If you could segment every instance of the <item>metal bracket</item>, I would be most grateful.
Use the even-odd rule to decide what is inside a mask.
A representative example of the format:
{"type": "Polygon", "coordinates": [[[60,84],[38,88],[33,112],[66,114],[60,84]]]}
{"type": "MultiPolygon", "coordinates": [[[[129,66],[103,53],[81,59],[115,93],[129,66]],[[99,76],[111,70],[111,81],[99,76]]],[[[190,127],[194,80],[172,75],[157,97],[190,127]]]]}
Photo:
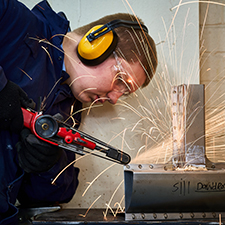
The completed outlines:
{"type": "Polygon", "coordinates": [[[173,146],[173,151],[172,162],[175,167],[183,168],[192,166],[199,167],[205,167],[206,162],[205,157],[205,123],[204,100],[204,85],[181,85],[172,87],[171,95],[172,103],[172,114],[173,146]]]}

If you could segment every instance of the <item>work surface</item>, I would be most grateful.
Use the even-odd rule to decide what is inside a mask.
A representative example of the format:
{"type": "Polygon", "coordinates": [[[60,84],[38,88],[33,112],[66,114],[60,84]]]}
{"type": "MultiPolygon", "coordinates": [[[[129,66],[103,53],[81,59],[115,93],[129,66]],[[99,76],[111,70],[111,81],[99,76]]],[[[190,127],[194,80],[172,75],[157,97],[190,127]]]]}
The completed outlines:
{"type": "Polygon", "coordinates": [[[105,224],[109,225],[110,224],[161,224],[179,224],[186,225],[188,224],[193,225],[220,224],[218,219],[207,221],[193,221],[195,220],[189,221],[153,221],[125,221],[125,214],[123,213],[119,213],[115,218],[111,212],[109,210],[107,214],[107,219],[104,219],[103,212],[107,211],[105,210],[107,209],[92,209],[87,213],[85,217],[81,216],[84,215],[87,211],[87,209],[60,209],[60,210],[53,212],[43,213],[33,218],[32,224],[39,225],[45,224],[49,225],[70,224],[77,224],[81,225],[86,224],[92,224],[90,225],[99,224],[103,225],[105,224]]]}

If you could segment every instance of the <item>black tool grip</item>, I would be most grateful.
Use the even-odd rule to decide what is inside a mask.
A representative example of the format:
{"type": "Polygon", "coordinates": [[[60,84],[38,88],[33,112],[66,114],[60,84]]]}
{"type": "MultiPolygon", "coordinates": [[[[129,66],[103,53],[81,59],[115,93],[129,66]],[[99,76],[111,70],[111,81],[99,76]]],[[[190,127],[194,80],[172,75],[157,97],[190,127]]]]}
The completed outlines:
{"type": "Polygon", "coordinates": [[[123,164],[127,164],[129,163],[131,159],[129,155],[125,153],[120,151],[121,150],[113,149],[108,149],[107,154],[106,152],[106,156],[108,156],[108,157],[116,160],[121,162],[123,164]]]}

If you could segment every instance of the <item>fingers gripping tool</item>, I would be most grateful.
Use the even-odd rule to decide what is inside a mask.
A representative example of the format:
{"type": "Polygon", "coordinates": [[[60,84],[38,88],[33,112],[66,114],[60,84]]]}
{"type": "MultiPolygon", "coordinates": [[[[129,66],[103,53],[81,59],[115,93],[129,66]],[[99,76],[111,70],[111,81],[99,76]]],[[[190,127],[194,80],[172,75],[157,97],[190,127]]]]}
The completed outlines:
{"type": "Polygon", "coordinates": [[[57,146],[66,150],[72,151],[80,155],[84,155],[87,153],[124,165],[129,163],[131,159],[130,155],[112,146],[83,132],[80,131],[73,127],[71,127],[58,118],[50,115],[43,115],[42,112],[37,112],[30,109],[26,109],[22,108],[23,115],[24,119],[24,126],[31,130],[31,131],[35,136],[44,141],[57,146]],[[92,151],[96,149],[98,151],[92,151]]]}

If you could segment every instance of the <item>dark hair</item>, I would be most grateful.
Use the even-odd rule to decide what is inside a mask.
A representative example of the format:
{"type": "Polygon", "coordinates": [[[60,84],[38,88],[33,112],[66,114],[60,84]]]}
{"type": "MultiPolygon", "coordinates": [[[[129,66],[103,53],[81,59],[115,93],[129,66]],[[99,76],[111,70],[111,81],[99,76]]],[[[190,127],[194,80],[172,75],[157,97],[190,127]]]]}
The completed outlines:
{"type": "MultiPolygon", "coordinates": [[[[118,42],[117,46],[115,50],[119,56],[124,58],[128,62],[135,62],[139,61],[140,64],[144,70],[147,78],[142,86],[143,87],[147,86],[155,73],[158,64],[156,48],[154,41],[149,34],[145,32],[141,29],[135,29],[131,27],[129,28],[119,27],[114,29],[118,37],[118,42]]],[[[78,28],[72,31],[79,35],[83,35],[89,31],[93,27],[97,25],[103,25],[113,20],[117,19],[133,21],[136,21],[141,24],[144,24],[142,20],[135,16],[131,14],[125,13],[117,13],[119,14],[114,14],[103,17],[99,19],[84,26],[78,28]]],[[[114,57],[113,54],[109,57],[114,57]]]]}

